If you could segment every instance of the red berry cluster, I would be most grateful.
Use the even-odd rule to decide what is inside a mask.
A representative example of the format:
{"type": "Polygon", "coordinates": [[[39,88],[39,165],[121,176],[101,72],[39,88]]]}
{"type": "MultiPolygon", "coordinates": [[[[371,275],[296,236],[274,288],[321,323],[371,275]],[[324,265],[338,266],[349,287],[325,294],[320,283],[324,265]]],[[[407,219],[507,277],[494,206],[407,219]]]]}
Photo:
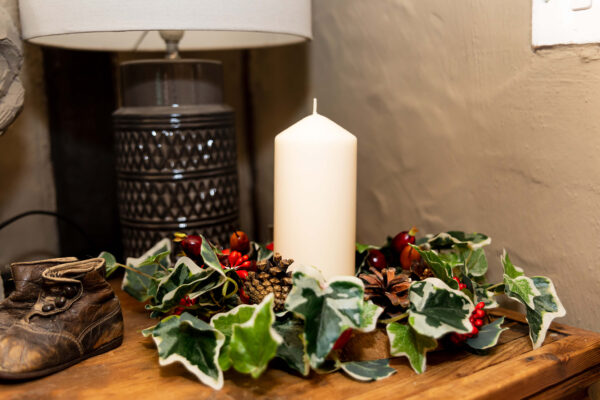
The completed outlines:
{"type": "MultiPolygon", "coordinates": [[[[229,263],[229,268],[236,268],[236,273],[240,279],[244,280],[248,278],[248,273],[246,269],[253,269],[253,262],[249,260],[248,255],[243,255],[237,251],[232,251],[229,249],[225,249],[222,253],[227,256],[227,259],[229,263]]],[[[222,265],[223,269],[225,267],[222,265]]]]}
{"type": "Polygon", "coordinates": [[[180,300],[180,307],[178,307],[174,309],[173,314],[177,315],[181,315],[185,309],[186,308],[192,306],[196,303],[196,299],[191,299],[186,295],[185,297],[180,300]]]}
{"type": "Polygon", "coordinates": [[[466,288],[467,287],[466,284],[465,284],[461,282],[460,281],[458,277],[453,277],[452,279],[456,281],[459,285],[459,290],[462,290],[466,288]]]}
{"type": "Polygon", "coordinates": [[[476,306],[469,319],[473,326],[472,332],[465,334],[461,334],[454,332],[450,334],[450,339],[453,344],[457,344],[461,343],[470,338],[477,336],[480,328],[484,325],[484,319],[486,315],[484,309],[485,305],[484,302],[479,302],[476,306]]]}

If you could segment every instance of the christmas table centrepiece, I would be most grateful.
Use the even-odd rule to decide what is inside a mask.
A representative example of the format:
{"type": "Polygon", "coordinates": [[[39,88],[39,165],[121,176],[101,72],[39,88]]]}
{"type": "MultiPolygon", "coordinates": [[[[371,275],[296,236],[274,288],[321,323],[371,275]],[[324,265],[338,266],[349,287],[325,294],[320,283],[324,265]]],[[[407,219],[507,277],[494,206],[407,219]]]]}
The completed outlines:
{"type": "Polygon", "coordinates": [[[224,383],[223,372],[232,368],[257,379],[275,357],[292,372],[306,377],[313,370],[318,373],[329,373],[340,370],[360,381],[385,379],[396,371],[389,366],[389,359],[369,354],[352,359],[351,343],[365,335],[375,335],[386,340],[388,357],[406,357],[416,374],[424,372],[426,367],[426,353],[440,346],[485,354],[497,343],[502,331],[503,318],[493,318],[488,311],[498,305],[494,297],[501,293],[524,305],[533,348],[541,347],[552,319],[566,315],[550,278],[526,276],[522,270],[514,265],[505,251],[502,255],[503,280],[495,284],[486,283],[485,275],[489,265],[483,248],[492,241],[484,234],[451,231],[416,239],[414,228],[387,240],[383,246],[356,244],[355,270],[357,276],[339,276],[326,280],[317,268],[294,264],[293,260],[273,252],[273,244],[263,245],[252,241],[241,231],[232,234],[229,249],[217,248],[201,236],[175,235],[176,249],[170,239],[164,239],[141,257],[119,264],[109,252],[100,255],[106,259],[109,275],[121,267],[125,269],[122,289],[145,305],[151,316],[160,322],[142,332],[156,343],[161,366],[179,362],[202,382],[218,390],[224,383]],[[175,263],[170,262],[173,254],[178,255],[175,263]],[[293,272],[286,271],[293,264],[293,272]]]}

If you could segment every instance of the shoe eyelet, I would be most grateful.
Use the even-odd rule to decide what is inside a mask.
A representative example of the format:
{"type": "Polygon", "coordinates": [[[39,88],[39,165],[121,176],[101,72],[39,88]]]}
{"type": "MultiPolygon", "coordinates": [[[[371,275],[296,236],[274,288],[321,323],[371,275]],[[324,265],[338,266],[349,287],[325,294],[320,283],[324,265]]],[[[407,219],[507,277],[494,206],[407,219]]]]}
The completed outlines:
{"type": "Polygon", "coordinates": [[[55,303],[56,307],[62,307],[66,304],[66,300],[67,300],[65,297],[61,296],[55,300],[55,303]]]}
{"type": "Polygon", "coordinates": [[[75,296],[77,294],[77,290],[75,287],[71,286],[68,286],[64,287],[64,294],[67,298],[71,298],[75,296]]]}
{"type": "Polygon", "coordinates": [[[43,304],[42,311],[45,312],[49,312],[55,309],[55,306],[52,304],[45,304],[44,306],[43,304]]]}

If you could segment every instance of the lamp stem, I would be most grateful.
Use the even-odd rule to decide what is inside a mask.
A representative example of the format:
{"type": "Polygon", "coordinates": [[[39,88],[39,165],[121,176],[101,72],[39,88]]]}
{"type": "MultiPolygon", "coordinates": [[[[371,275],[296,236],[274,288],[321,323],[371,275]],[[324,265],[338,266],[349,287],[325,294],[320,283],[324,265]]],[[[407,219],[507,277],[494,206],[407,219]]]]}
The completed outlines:
{"type": "Polygon", "coordinates": [[[179,59],[180,57],[178,45],[182,37],[183,37],[184,31],[180,30],[159,30],[160,34],[166,45],[166,59],[179,59]]]}

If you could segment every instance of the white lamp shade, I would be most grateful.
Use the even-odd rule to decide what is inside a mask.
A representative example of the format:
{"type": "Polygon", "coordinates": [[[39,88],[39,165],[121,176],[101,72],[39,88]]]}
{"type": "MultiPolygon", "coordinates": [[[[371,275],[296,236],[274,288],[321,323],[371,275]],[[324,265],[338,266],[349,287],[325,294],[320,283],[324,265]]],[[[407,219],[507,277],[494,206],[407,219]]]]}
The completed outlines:
{"type": "Polygon", "coordinates": [[[179,44],[179,50],[203,50],[262,47],[296,43],[312,38],[311,23],[311,0],[19,0],[23,38],[35,44],[77,49],[120,51],[163,51],[166,45],[159,34],[158,30],[184,30],[185,34],[179,44]]]}

